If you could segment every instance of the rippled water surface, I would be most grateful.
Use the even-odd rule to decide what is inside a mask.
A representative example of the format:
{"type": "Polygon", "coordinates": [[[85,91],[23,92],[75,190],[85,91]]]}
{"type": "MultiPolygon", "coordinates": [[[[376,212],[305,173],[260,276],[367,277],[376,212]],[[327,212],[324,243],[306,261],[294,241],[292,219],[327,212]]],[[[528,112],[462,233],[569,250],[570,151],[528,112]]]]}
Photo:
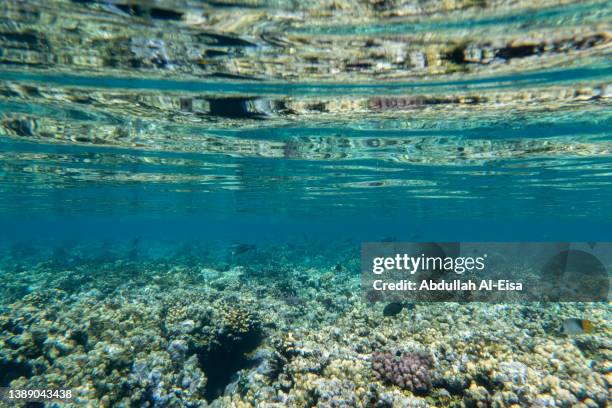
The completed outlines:
{"type": "Polygon", "coordinates": [[[430,220],[470,218],[520,220],[596,219],[608,222],[612,209],[612,175],[610,27],[612,10],[609,2],[508,1],[316,1],[183,1],[160,2],[84,1],[5,1],[0,4],[0,206],[3,214],[94,213],[235,215],[240,214],[282,214],[293,216],[357,214],[430,220]]]}

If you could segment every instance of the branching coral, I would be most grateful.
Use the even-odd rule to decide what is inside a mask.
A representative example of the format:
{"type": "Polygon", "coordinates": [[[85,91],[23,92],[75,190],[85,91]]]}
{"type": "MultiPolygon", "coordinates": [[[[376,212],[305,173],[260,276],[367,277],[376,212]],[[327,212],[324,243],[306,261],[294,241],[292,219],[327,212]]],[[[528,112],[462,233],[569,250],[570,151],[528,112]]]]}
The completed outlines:
{"type": "Polygon", "coordinates": [[[260,331],[261,325],[260,321],[257,315],[243,307],[234,307],[227,310],[224,315],[222,325],[223,323],[224,332],[231,337],[242,337],[256,334],[260,331]]]}

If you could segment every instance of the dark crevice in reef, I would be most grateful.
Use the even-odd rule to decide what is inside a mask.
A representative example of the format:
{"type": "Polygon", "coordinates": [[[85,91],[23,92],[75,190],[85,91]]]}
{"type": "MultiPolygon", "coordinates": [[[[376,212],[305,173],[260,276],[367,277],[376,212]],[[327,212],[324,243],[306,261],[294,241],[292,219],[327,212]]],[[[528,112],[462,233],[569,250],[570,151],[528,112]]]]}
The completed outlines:
{"type": "Polygon", "coordinates": [[[233,378],[238,371],[250,367],[252,363],[247,354],[255,349],[262,342],[262,334],[259,330],[255,330],[244,335],[238,338],[233,338],[221,339],[216,347],[208,351],[199,354],[200,364],[207,376],[208,380],[206,388],[205,397],[208,402],[211,402],[223,394],[226,387],[232,382],[233,378]]]}
{"type": "Polygon", "coordinates": [[[259,78],[246,76],[228,73],[219,72],[215,72],[210,75],[212,77],[217,78],[230,79],[247,80],[260,81],[261,79],[259,78]]]}
{"type": "Polygon", "coordinates": [[[260,5],[255,2],[234,2],[228,3],[230,2],[216,1],[203,1],[211,6],[221,8],[246,8],[255,9],[262,8],[265,6],[260,5]]]}
{"type": "Polygon", "coordinates": [[[518,46],[510,46],[502,48],[497,51],[496,56],[507,60],[515,58],[523,58],[534,55],[538,55],[542,53],[542,48],[537,45],[520,45],[518,46]]]}
{"type": "Polygon", "coordinates": [[[260,115],[249,111],[248,106],[249,98],[227,98],[209,99],[210,109],[210,115],[228,118],[256,118],[260,115]]]}
{"type": "Polygon", "coordinates": [[[172,10],[156,8],[152,8],[150,12],[150,17],[154,19],[167,20],[181,20],[183,15],[181,12],[177,12],[172,10]]]}
{"type": "Polygon", "coordinates": [[[351,62],[353,63],[348,63],[345,65],[346,69],[351,70],[355,70],[370,69],[372,66],[372,64],[368,62],[351,62]]]}
{"type": "Polygon", "coordinates": [[[196,35],[196,39],[207,44],[213,44],[217,46],[234,47],[255,47],[257,44],[242,39],[238,37],[218,34],[210,33],[200,33],[196,35]]]}
{"type": "Polygon", "coordinates": [[[8,387],[12,381],[16,379],[21,377],[30,378],[32,375],[32,370],[31,366],[27,363],[23,362],[0,360],[0,387],[8,387]]]}
{"type": "Polygon", "coordinates": [[[119,9],[133,16],[144,17],[149,17],[153,19],[164,20],[181,20],[182,16],[182,13],[171,10],[158,8],[150,8],[136,5],[124,4],[116,4],[115,6],[119,9]]]}
{"type": "Polygon", "coordinates": [[[229,54],[228,52],[219,50],[218,50],[209,49],[204,51],[203,57],[207,58],[224,57],[228,56],[229,54]]]}
{"type": "Polygon", "coordinates": [[[446,55],[447,59],[451,62],[455,64],[460,65],[466,64],[469,62],[465,60],[465,54],[466,46],[464,45],[460,45],[458,46],[457,46],[446,55]]]}
{"type": "Polygon", "coordinates": [[[21,44],[29,46],[35,49],[39,50],[39,46],[43,45],[48,48],[49,45],[46,39],[42,38],[39,34],[34,33],[20,32],[0,32],[0,40],[4,41],[21,43],[21,44]]]}

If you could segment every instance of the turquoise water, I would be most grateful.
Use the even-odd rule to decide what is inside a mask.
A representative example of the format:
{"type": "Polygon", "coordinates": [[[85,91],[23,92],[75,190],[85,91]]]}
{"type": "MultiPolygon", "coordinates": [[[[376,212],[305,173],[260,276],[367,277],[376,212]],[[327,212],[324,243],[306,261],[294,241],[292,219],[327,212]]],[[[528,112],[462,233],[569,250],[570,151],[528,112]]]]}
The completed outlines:
{"type": "MultiPolygon", "coordinates": [[[[225,220],[278,224],[280,220],[291,224],[284,233],[302,228],[325,235],[327,229],[347,229],[371,240],[389,233],[405,237],[420,236],[426,239],[440,239],[539,240],[608,239],[612,198],[610,186],[610,111],[607,99],[583,102],[563,109],[542,108],[534,112],[506,112],[500,108],[456,117],[450,112],[439,118],[414,118],[409,111],[338,120],[332,116],[232,119],[227,123],[214,123],[220,118],[208,118],[205,124],[177,124],[158,118],[141,117],[66,103],[32,102],[13,96],[1,103],[5,118],[5,134],[0,142],[2,157],[2,208],[6,218],[50,218],[68,215],[114,217],[186,218],[225,220]],[[101,126],[129,132],[128,140],[95,141],[95,128],[101,126]],[[36,130],[50,120],[49,126],[66,126],[67,135],[41,135],[36,130]],[[332,218],[317,230],[303,225],[332,218]],[[77,140],[79,132],[87,132],[82,141],[77,140]]],[[[349,95],[397,95],[434,90],[436,95],[463,88],[497,90],[501,87],[521,88],[523,74],[512,77],[430,84],[366,85],[318,85],[246,84],[243,95],[272,95],[276,98],[324,94],[326,99],[345,98],[349,95]]],[[[240,84],[154,80],[140,81],[20,74],[5,74],[18,86],[45,82],[61,89],[76,86],[85,93],[100,89],[118,94],[172,92],[191,97],[210,94],[217,98],[239,95],[240,84]]],[[[610,68],[539,75],[524,82],[546,88],[609,78],[610,68]]]]}
{"type": "Polygon", "coordinates": [[[384,407],[407,406],[606,406],[610,399],[610,311],[609,304],[409,304],[390,316],[383,305],[363,301],[359,285],[359,251],[362,241],[542,241],[612,241],[612,130],[609,2],[437,1],[173,1],[58,1],[0,1],[0,325],[0,387],[72,388],[78,397],[72,406],[384,407]],[[404,381],[383,373],[377,364],[395,353],[421,368],[404,381]],[[596,329],[573,336],[563,329],[568,319],[588,320],[596,329]]]}
{"type": "Polygon", "coordinates": [[[2,206],[7,218],[31,217],[50,218],[60,215],[127,217],[221,219],[260,223],[292,222],[295,229],[320,219],[334,219],[320,228],[360,230],[353,221],[358,218],[366,235],[402,232],[430,238],[457,236],[503,240],[498,229],[511,230],[518,223],[526,226],[510,235],[516,239],[535,240],[594,236],[605,240],[612,193],[609,188],[610,158],[610,107],[605,94],[611,67],[604,65],[600,68],[588,67],[450,81],[348,84],[270,83],[104,78],[9,71],[2,73],[8,87],[51,86],[54,92],[106,92],[128,104],[120,109],[103,100],[95,108],[92,101],[47,101],[44,97],[13,94],[3,97],[4,135],[0,143],[3,161],[2,206]],[[343,113],[304,114],[264,112],[249,118],[247,102],[228,99],[245,119],[226,112],[193,115],[169,108],[178,118],[163,119],[162,106],[145,106],[129,99],[150,98],[221,100],[225,98],[316,103],[417,94],[426,96],[418,107],[356,114],[351,119],[343,113]],[[526,92],[543,93],[592,85],[600,94],[559,106],[516,106],[507,111],[503,106],[474,106],[456,115],[443,105],[453,105],[453,99],[470,92],[483,98],[507,88],[511,94],[526,92]],[[491,235],[477,224],[498,225],[491,235]],[[125,137],[113,138],[108,132],[126,132],[125,137]],[[428,97],[444,107],[439,113],[434,102],[427,106],[428,97]],[[65,129],[59,134],[50,133],[58,125],[65,129]],[[97,126],[105,128],[104,135],[95,135],[97,126]]]}

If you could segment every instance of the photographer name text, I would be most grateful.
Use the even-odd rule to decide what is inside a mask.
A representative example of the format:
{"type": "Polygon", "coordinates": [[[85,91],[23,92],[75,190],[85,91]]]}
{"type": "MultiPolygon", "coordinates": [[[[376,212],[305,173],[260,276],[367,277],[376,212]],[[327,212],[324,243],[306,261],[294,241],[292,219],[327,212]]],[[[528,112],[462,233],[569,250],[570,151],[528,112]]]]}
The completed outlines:
{"type": "Polygon", "coordinates": [[[482,280],[478,281],[468,280],[463,281],[458,279],[448,281],[442,280],[438,281],[428,280],[424,280],[419,283],[405,279],[397,281],[389,282],[381,280],[374,280],[372,284],[374,290],[379,291],[451,291],[455,292],[460,291],[522,291],[523,287],[521,282],[513,281],[504,279],[496,280],[482,280]]]}

